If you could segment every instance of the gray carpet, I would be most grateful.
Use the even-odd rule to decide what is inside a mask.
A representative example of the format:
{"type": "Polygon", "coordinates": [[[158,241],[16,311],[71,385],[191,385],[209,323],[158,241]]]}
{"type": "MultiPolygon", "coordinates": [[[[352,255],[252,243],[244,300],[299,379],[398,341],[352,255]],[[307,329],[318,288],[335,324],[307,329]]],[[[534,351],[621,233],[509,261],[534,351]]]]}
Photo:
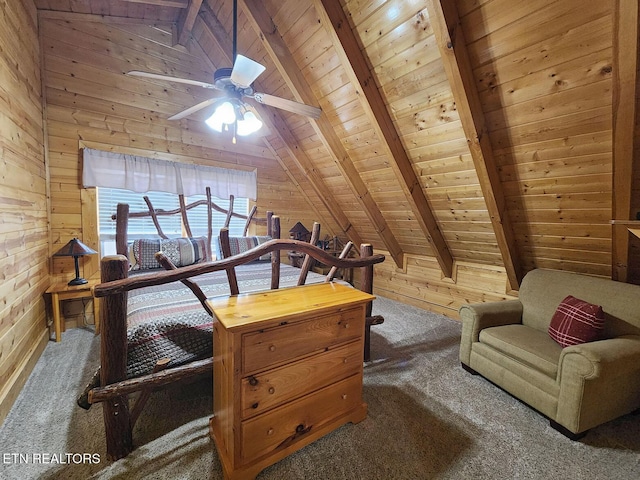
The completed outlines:
{"type": "MultiPolygon", "coordinates": [[[[640,479],[640,415],[630,415],[592,430],[581,442],[572,442],[549,427],[548,420],[483,379],[461,370],[458,359],[459,322],[380,297],[374,304],[374,313],[385,315],[385,323],[372,329],[372,362],[365,366],[364,397],[370,408],[367,419],[356,425],[348,424],[263,471],[258,479],[545,479],[640,479]]],[[[99,339],[88,329],[67,330],[61,343],[50,342],[0,431],[0,478],[7,479],[180,479],[222,479],[220,463],[207,431],[212,403],[209,382],[202,382],[154,393],[133,432],[137,449],[126,458],[116,462],[106,461],[101,405],[97,405],[85,412],[74,403],[98,363],[99,339]],[[88,462],[77,454],[88,454],[88,462]]]]}

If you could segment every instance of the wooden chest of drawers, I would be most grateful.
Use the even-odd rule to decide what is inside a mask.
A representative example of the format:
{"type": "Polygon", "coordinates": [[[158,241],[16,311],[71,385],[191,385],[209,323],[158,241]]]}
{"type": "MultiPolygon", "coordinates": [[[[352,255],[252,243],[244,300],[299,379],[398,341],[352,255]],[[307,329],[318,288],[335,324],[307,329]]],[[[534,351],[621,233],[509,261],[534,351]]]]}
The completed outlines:
{"type": "Polygon", "coordinates": [[[253,478],[263,469],[347,422],[359,422],[366,417],[367,406],[362,400],[362,388],[365,306],[374,296],[340,284],[326,283],[210,299],[208,303],[214,313],[214,415],[209,423],[226,479],[253,478]]]}

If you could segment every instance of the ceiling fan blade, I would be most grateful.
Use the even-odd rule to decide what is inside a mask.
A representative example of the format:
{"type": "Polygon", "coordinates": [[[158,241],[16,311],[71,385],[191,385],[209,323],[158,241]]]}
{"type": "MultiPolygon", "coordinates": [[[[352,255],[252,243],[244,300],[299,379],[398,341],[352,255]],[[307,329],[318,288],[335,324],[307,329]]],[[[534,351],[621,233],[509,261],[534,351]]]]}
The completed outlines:
{"type": "Polygon", "coordinates": [[[211,105],[220,100],[219,98],[211,98],[180,112],[168,118],[168,120],[178,120],[186,117],[198,111],[211,105]]]}
{"type": "Polygon", "coordinates": [[[248,88],[265,69],[266,67],[245,56],[238,54],[236,58],[230,78],[233,84],[241,88],[248,88]]]}
{"type": "Polygon", "coordinates": [[[205,88],[216,88],[215,85],[209,83],[193,80],[156,74],[140,71],[130,71],[125,74],[131,76],[136,76],[155,79],[175,82],[180,83],[188,84],[205,88]]]}
{"type": "Polygon", "coordinates": [[[289,100],[279,97],[263,93],[254,93],[253,98],[259,103],[278,108],[294,113],[304,115],[316,119],[320,117],[321,112],[320,108],[289,100]]]}

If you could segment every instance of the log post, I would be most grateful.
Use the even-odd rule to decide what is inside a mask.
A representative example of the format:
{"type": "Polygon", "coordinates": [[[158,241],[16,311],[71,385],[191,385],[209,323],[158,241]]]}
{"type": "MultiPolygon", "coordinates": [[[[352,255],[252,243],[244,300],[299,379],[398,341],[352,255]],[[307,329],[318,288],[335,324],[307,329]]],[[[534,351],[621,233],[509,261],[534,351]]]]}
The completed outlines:
{"type": "Polygon", "coordinates": [[[272,224],[273,211],[267,211],[266,214],[267,231],[267,235],[272,237],[272,238],[280,238],[280,236],[279,231],[277,237],[276,236],[273,231],[272,224]]]}
{"type": "MultiPolygon", "coordinates": [[[[311,255],[305,253],[305,255],[299,276],[299,279],[297,285],[300,286],[305,284],[307,276],[310,269],[315,260],[311,255]]],[[[320,236],[320,231],[321,227],[318,222],[314,222],[310,243],[312,246],[316,246],[320,236]]]]}
{"type": "MultiPolygon", "coordinates": [[[[338,258],[341,259],[347,258],[351,249],[353,245],[353,241],[348,241],[347,243],[341,252],[338,258]]],[[[325,282],[331,282],[334,278],[334,277],[338,270],[338,267],[332,266],[329,272],[326,277],[325,282]]],[[[334,248],[335,246],[335,240],[334,242],[334,248]]]]}
{"type": "MultiPolygon", "coordinates": [[[[372,325],[384,323],[384,319],[380,316],[372,317],[372,301],[365,306],[365,333],[364,356],[364,361],[366,362],[370,361],[370,330],[372,325]]],[[[360,289],[365,292],[371,294],[373,293],[373,264],[361,267],[361,284],[360,289]]],[[[371,244],[361,244],[360,253],[361,258],[369,257],[373,255],[373,248],[371,244]]]]}
{"type": "Polygon", "coordinates": [[[179,193],[179,199],[180,211],[184,230],[187,237],[189,238],[193,237],[188,220],[187,209],[184,195],[179,193]]]}
{"type": "MultiPolygon", "coordinates": [[[[280,271],[280,250],[275,250],[271,252],[271,269],[272,273],[271,278],[271,289],[279,289],[280,271]]],[[[272,234],[271,237],[279,240],[281,231],[280,220],[279,216],[269,216],[272,223],[270,230],[272,234]]]]}
{"type": "MultiPolygon", "coordinates": [[[[373,292],[373,264],[361,267],[361,286],[360,290],[367,293],[372,294],[373,292]]],[[[371,244],[362,244],[360,248],[360,254],[361,258],[365,258],[373,255],[373,248],[371,244]]],[[[372,312],[372,302],[368,302],[366,309],[366,317],[370,317],[372,312]]]]}
{"type": "Polygon", "coordinates": [[[213,215],[212,208],[211,191],[210,187],[206,187],[207,216],[207,257],[209,261],[213,260],[211,245],[213,238],[213,215]]]}
{"type": "MultiPolygon", "coordinates": [[[[109,295],[103,298],[102,318],[100,383],[104,386],[124,380],[126,376],[127,350],[127,292],[109,295]]],[[[132,433],[127,395],[122,395],[104,402],[103,409],[103,414],[107,447],[107,457],[111,460],[115,460],[125,457],[133,450],[132,433]]],[[[102,283],[127,278],[129,264],[127,257],[120,255],[104,257],[101,262],[101,279],[102,283]]]]}
{"type": "Polygon", "coordinates": [[[254,216],[257,211],[257,206],[253,205],[247,217],[243,231],[243,236],[247,236],[250,226],[252,220],[254,216]]]}
{"type": "Polygon", "coordinates": [[[129,204],[120,203],[117,205],[116,216],[116,232],[120,232],[122,233],[116,236],[116,250],[117,254],[123,255],[127,256],[128,245],[127,244],[127,237],[129,214],[129,204]]]}
{"type": "MultiPolygon", "coordinates": [[[[229,237],[229,229],[225,227],[220,230],[220,234],[219,238],[220,242],[220,247],[223,258],[227,258],[231,256],[230,242],[229,237]]],[[[229,267],[231,268],[226,269],[227,275],[230,291],[232,295],[238,295],[239,291],[236,274],[234,267],[229,267]]]]}
{"type": "Polygon", "coordinates": [[[164,233],[158,220],[156,211],[151,202],[148,196],[144,196],[143,198],[147,205],[149,210],[149,213],[156,228],[159,236],[163,239],[169,239],[164,233]]]}
{"type": "Polygon", "coordinates": [[[230,224],[231,219],[233,214],[234,202],[234,195],[230,195],[229,198],[229,206],[223,227],[228,229],[230,224]]]}

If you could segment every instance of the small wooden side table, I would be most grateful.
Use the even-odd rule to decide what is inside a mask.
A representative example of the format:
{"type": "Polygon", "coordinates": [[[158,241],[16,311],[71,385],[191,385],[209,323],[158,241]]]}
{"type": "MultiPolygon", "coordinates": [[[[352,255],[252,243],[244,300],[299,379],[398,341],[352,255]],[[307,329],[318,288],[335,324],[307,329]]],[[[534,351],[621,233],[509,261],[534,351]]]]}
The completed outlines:
{"type": "Polygon", "coordinates": [[[65,325],[61,316],[61,302],[64,300],[86,298],[92,298],[93,303],[95,327],[96,334],[99,333],[100,324],[99,323],[99,303],[98,299],[93,297],[93,291],[95,286],[101,282],[99,273],[88,279],[88,283],[81,285],[71,286],[65,281],[56,282],[47,289],[45,293],[51,294],[53,314],[53,318],[56,342],[60,342],[62,332],[65,331],[65,325]]]}

